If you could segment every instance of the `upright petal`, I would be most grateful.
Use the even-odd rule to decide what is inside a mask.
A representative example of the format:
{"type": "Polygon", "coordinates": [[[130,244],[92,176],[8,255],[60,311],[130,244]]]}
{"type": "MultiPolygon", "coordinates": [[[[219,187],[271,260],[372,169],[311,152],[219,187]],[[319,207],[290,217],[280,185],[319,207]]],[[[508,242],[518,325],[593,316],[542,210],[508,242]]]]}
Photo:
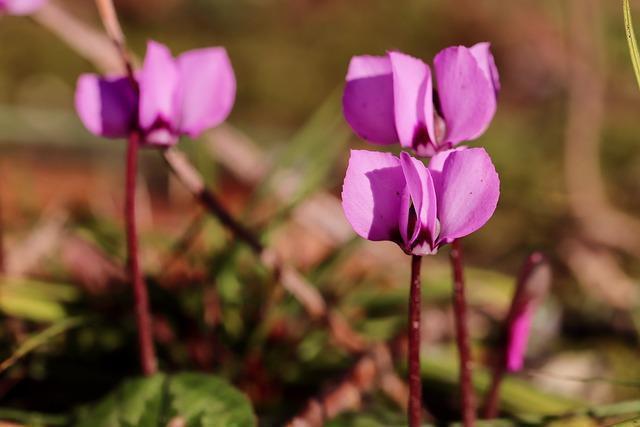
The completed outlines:
{"type": "Polygon", "coordinates": [[[0,0],[0,13],[5,12],[14,15],[25,15],[30,14],[34,12],[38,9],[44,4],[46,0],[0,0]]]}
{"type": "Polygon", "coordinates": [[[453,149],[448,150],[440,151],[431,157],[428,164],[428,168],[436,189],[436,193],[440,193],[442,171],[447,158],[448,158],[451,153],[467,149],[467,146],[460,146],[453,149]]]}
{"type": "Polygon", "coordinates": [[[461,46],[447,48],[436,55],[434,63],[437,80],[440,109],[445,121],[445,136],[442,142],[455,144],[463,141],[475,139],[485,131],[494,115],[496,110],[496,98],[493,82],[486,77],[485,73],[472,53],[468,48],[461,46]]]}
{"type": "Polygon", "coordinates": [[[129,80],[125,77],[105,78],[92,74],[84,74],[78,79],[75,96],[75,107],[80,118],[85,127],[93,134],[110,138],[126,137],[135,126],[137,102],[137,96],[129,80]]]}
{"type": "Polygon", "coordinates": [[[438,217],[441,228],[438,243],[447,243],[476,231],[486,223],[494,213],[499,196],[499,178],[489,156],[484,149],[474,148],[451,152],[445,161],[440,179],[440,186],[435,188],[438,202],[438,217]]]}
{"type": "Polygon", "coordinates": [[[401,145],[408,148],[412,148],[416,145],[434,140],[433,102],[431,73],[429,67],[421,60],[399,52],[390,52],[389,57],[391,62],[393,75],[395,122],[398,135],[401,145]]]}
{"type": "Polygon", "coordinates": [[[230,60],[225,49],[220,47],[188,51],[182,54],[177,58],[177,62],[180,79],[178,98],[180,117],[178,126],[180,131],[192,137],[196,137],[205,130],[215,126],[224,121],[231,111],[235,99],[236,87],[236,81],[230,60]]]}
{"type": "Polygon", "coordinates": [[[355,56],[350,61],[343,98],[343,112],[346,120],[358,136],[368,141],[379,144],[392,144],[398,142],[398,136],[396,131],[394,115],[393,80],[390,61],[388,57],[370,56],[355,56]]]}
{"type": "Polygon", "coordinates": [[[405,242],[409,245],[413,244],[420,233],[427,234],[430,238],[433,237],[436,219],[437,207],[435,191],[432,179],[429,172],[422,162],[414,158],[405,152],[401,152],[400,159],[403,172],[416,215],[416,223],[410,236],[405,230],[408,230],[407,224],[401,223],[401,234],[405,242]]]}
{"type": "Polygon", "coordinates": [[[496,95],[497,95],[500,90],[499,74],[496,66],[495,61],[490,49],[490,42],[480,42],[469,48],[472,54],[475,58],[486,77],[492,82],[496,95]]]}
{"type": "Polygon", "coordinates": [[[370,240],[388,240],[397,241],[400,237],[399,228],[402,199],[406,192],[406,184],[399,159],[390,153],[386,153],[362,150],[352,150],[344,182],[342,193],[342,204],[346,217],[358,235],[370,240]]]}
{"type": "Polygon", "coordinates": [[[177,108],[176,103],[178,79],[178,69],[169,49],[165,46],[154,41],[148,41],[147,50],[142,69],[139,74],[140,98],[140,104],[139,119],[141,127],[146,130],[153,128],[159,122],[175,127],[177,119],[177,108]]]}

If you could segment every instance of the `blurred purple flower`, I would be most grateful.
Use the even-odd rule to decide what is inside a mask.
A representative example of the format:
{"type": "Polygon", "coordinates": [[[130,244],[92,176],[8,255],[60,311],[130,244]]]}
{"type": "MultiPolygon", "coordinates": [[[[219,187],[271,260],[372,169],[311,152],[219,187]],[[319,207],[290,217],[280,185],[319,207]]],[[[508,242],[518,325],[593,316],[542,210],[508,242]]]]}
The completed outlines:
{"type": "Polygon", "coordinates": [[[143,144],[164,147],[174,145],[182,134],[195,138],[208,128],[216,126],[226,119],[234,103],[236,86],[234,73],[225,48],[217,47],[187,51],[174,59],[167,47],[154,41],[149,41],[142,69],[135,73],[139,90],[137,92],[127,77],[103,77],[93,74],[84,74],[78,80],[75,99],[76,109],[85,127],[93,134],[110,138],[127,137],[131,131],[141,131],[143,144]]]}
{"type": "Polygon", "coordinates": [[[0,15],[4,14],[19,15],[25,15],[30,14],[34,12],[44,4],[46,0],[0,0],[0,15]]]}
{"type": "Polygon", "coordinates": [[[428,167],[405,152],[398,158],[394,154],[362,150],[352,150],[342,192],[342,203],[345,215],[357,234],[371,241],[387,240],[396,242],[407,254],[422,255],[435,253],[440,246],[476,231],[488,221],[495,210],[499,196],[499,179],[489,155],[481,148],[458,149],[441,152],[432,158],[428,167]]]}
{"type": "Polygon", "coordinates": [[[545,298],[551,283],[551,269],[545,256],[539,252],[534,252],[527,259],[521,270],[517,286],[505,324],[505,341],[503,350],[504,358],[504,366],[508,372],[516,372],[521,370],[523,366],[533,317],[538,306],[545,298]]]}
{"type": "Polygon", "coordinates": [[[437,54],[434,60],[434,68],[437,79],[437,91],[434,92],[430,68],[423,61],[400,52],[390,52],[385,56],[356,56],[352,58],[348,70],[343,98],[343,109],[346,120],[357,134],[364,139],[377,144],[390,144],[399,143],[404,147],[414,149],[419,156],[431,156],[440,151],[448,149],[462,141],[472,140],[484,133],[496,111],[497,95],[500,87],[497,69],[488,42],[482,42],[469,48],[462,46],[448,47],[437,54]]]}
{"type": "Polygon", "coordinates": [[[508,326],[508,330],[506,354],[506,367],[508,372],[516,372],[522,369],[524,362],[524,357],[526,352],[531,323],[532,314],[533,310],[528,305],[513,318],[508,326]]]}

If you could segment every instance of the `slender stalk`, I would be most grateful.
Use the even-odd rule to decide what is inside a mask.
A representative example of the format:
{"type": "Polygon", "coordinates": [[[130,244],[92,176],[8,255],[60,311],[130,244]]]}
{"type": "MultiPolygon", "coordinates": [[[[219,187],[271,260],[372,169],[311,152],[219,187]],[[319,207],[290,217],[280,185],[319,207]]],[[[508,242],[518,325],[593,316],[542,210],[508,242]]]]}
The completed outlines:
{"type": "Polygon", "coordinates": [[[475,425],[476,414],[475,411],[475,394],[472,382],[471,361],[471,354],[467,323],[467,307],[465,297],[463,265],[462,256],[462,248],[459,240],[455,240],[452,244],[450,256],[453,272],[454,285],[453,286],[453,303],[455,319],[456,335],[460,364],[460,380],[462,407],[463,423],[465,427],[470,427],[475,425]]]}
{"type": "Polygon", "coordinates": [[[420,426],[421,422],[422,402],[422,390],[420,368],[420,325],[421,303],[421,284],[420,273],[422,256],[412,255],[411,272],[410,296],[409,307],[409,346],[408,357],[409,379],[409,400],[408,411],[409,427],[415,427],[420,426]]]}
{"type": "Polygon", "coordinates": [[[129,273],[133,287],[135,304],[135,311],[138,334],[140,360],[144,375],[153,375],[157,370],[157,364],[153,342],[151,318],[147,290],[139,267],[138,241],[136,221],[135,199],[139,141],[140,137],[138,132],[132,132],[128,140],[126,155],[125,211],[126,230],[129,273]]]}
{"type": "Polygon", "coordinates": [[[483,419],[492,419],[497,417],[499,406],[500,388],[505,372],[504,362],[498,361],[494,367],[493,373],[489,390],[487,394],[483,411],[483,419]]]}

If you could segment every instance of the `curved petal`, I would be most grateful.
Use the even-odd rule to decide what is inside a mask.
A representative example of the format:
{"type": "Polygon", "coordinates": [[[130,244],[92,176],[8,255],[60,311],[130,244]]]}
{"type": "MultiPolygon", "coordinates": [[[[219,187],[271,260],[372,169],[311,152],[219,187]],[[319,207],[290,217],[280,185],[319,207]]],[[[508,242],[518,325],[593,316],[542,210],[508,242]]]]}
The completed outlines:
{"type": "Polygon", "coordinates": [[[137,96],[129,80],[125,77],[111,78],[105,78],[92,74],[84,74],[78,79],[75,96],[75,104],[76,110],[84,126],[93,134],[110,138],[126,137],[135,126],[137,102],[137,96]]]}
{"type": "Polygon", "coordinates": [[[492,82],[496,96],[500,90],[499,74],[495,62],[494,58],[490,50],[490,42],[480,42],[469,48],[472,54],[475,58],[486,77],[492,82]]]}
{"type": "Polygon", "coordinates": [[[352,150],[342,190],[342,205],[347,219],[357,234],[366,239],[375,241],[382,240],[389,240],[396,241],[400,238],[399,231],[400,215],[403,196],[406,192],[406,184],[399,159],[390,153],[386,153],[362,150],[352,150]]]}
{"type": "Polygon", "coordinates": [[[179,131],[195,138],[205,130],[219,124],[227,118],[233,106],[236,92],[236,81],[230,60],[225,49],[218,47],[188,51],[182,54],[177,58],[177,62],[180,79],[178,101],[180,114],[179,131]]]}
{"type": "Polygon", "coordinates": [[[393,76],[395,123],[401,145],[408,148],[412,148],[416,145],[434,140],[433,101],[431,72],[427,64],[418,59],[399,52],[389,52],[389,58],[392,66],[393,76]]]}
{"type": "Polygon", "coordinates": [[[30,14],[34,12],[38,9],[44,4],[46,0],[4,0],[0,2],[0,13],[4,11],[7,13],[14,15],[25,15],[30,14]]]}
{"type": "Polygon", "coordinates": [[[438,243],[447,243],[476,231],[486,223],[494,213],[499,197],[499,178],[489,156],[485,150],[480,148],[474,148],[450,152],[445,162],[440,178],[440,185],[436,189],[438,204],[438,217],[441,228],[438,243]]]}
{"type": "Polygon", "coordinates": [[[459,147],[452,149],[441,151],[432,156],[429,161],[428,166],[437,193],[440,193],[442,172],[445,163],[450,154],[454,152],[467,149],[467,146],[459,146],[459,147]]]}
{"type": "Polygon", "coordinates": [[[462,46],[446,48],[435,56],[434,65],[437,78],[440,107],[446,126],[445,137],[443,142],[455,144],[459,142],[474,139],[484,133],[496,111],[496,98],[493,83],[486,77],[484,72],[469,49],[462,46]]]}
{"type": "Polygon", "coordinates": [[[433,237],[436,218],[437,207],[435,191],[432,179],[429,172],[422,162],[414,158],[405,152],[401,152],[400,161],[411,199],[417,218],[416,222],[410,237],[407,225],[401,223],[401,234],[405,242],[409,245],[413,244],[420,233],[426,231],[429,237],[433,237]]]}
{"type": "Polygon", "coordinates": [[[391,69],[391,64],[388,57],[370,56],[354,56],[350,62],[343,97],[343,112],[346,120],[358,136],[368,141],[379,144],[391,144],[399,142],[395,126],[393,92],[393,79],[391,69]]]}
{"type": "Polygon", "coordinates": [[[178,69],[169,49],[162,44],[149,40],[146,54],[142,68],[139,74],[140,100],[139,120],[141,128],[148,130],[161,122],[171,127],[175,127],[177,117],[176,98],[178,79],[178,69]]]}

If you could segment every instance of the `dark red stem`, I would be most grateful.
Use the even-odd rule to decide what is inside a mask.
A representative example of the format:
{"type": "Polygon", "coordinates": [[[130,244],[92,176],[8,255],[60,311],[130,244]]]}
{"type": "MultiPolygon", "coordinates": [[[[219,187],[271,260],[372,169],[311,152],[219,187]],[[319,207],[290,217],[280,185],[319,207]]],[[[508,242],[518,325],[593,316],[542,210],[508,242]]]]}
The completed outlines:
{"type": "Polygon", "coordinates": [[[498,413],[500,392],[500,388],[505,371],[504,363],[498,362],[494,367],[490,388],[486,397],[483,413],[483,419],[492,419],[496,417],[498,413]]]}
{"type": "Polygon", "coordinates": [[[136,222],[135,200],[137,169],[137,161],[140,136],[138,132],[132,132],[128,140],[126,158],[125,210],[125,214],[128,260],[128,267],[134,293],[136,322],[138,331],[139,353],[143,374],[149,376],[155,374],[157,370],[157,363],[155,355],[152,332],[152,327],[148,296],[147,290],[139,267],[138,240],[136,222]]]}
{"type": "Polygon", "coordinates": [[[462,404],[463,425],[466,427],[474,426],[476,417],[475,408],[475,394],[472,382],[471,361],[471,352],[467,324],[467,306],[465,298],[464,279],[462,252],[461,244],[459,240],[455,240],[452,244],[450,256],[453,272],[454,285],[453,286],[453,303],[455,319],[456,335],[460,365],[460,381],[462,404]]]}
{"type": "Polygon", "coordinates": [[[411,279],[409,309],[409,330],[408,334],[409,338],[408,360],[409,376],[409,394],[408,417],[410,427],[417,427],[421,425],[422,402],[422,391],[420,367],[420,325],[421,303],[421,281],[420,277],[421,263],[421,256],[413,255],[411,266],[411,279]]]}

